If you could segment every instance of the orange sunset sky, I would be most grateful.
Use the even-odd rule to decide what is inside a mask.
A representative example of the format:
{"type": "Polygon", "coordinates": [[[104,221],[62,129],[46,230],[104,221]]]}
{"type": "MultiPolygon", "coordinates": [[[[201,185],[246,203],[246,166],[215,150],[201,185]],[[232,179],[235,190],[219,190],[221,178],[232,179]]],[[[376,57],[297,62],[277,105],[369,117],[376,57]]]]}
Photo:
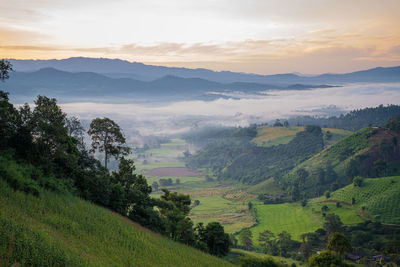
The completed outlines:
{"type": "Polygon", "coordinates": [[[400,65],[400,0],[233,0],[156,0],[6,0],[0,0],[0,58],[33,59],[58,59],[77,56],[117,58],[150,64],[248,72],[266,74],[298,71],[303,73],[346,72],[380,66],[393,66],[400,65]]]}

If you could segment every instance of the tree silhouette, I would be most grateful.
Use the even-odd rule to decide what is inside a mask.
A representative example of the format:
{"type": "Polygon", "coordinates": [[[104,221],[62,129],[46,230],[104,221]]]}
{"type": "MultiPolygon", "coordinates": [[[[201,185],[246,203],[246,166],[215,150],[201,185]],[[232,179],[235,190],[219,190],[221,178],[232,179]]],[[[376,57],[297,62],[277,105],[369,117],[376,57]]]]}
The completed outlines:
{"type": "Polygon", "coordinates": [[[121,154],[128,154],[130,150],[122,144],[125,144],[126,140],[121,131],[120,126],[112,120],[108,118],[96,118],[91,122],[89,131],[88,132],[92,139],[92,152],[95,152],[97,150],[100,152],[104,152],[105,156],[105,166],[107,169],[107,164],[110,156],[114,156],[116,159],[121,154]]]}

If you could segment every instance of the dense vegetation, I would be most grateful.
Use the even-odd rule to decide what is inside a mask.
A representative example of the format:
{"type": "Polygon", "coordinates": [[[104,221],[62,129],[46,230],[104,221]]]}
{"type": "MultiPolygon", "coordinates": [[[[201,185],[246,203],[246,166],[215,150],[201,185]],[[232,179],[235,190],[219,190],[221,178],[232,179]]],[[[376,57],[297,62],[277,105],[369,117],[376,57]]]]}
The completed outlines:
{"type": "Polygon", "coordinates": [[[173,241],[169,238],[151,232],[137,224],[111,211],[83,200],[70,194],[61,194],[45,190],[41,191],[40,197],[14,190],[4,181],[0,179],[0,266],[10,266],[15,263],[19,263],[23,266],[231,266],[227,262],[195,249],[173,241]]]}
{"type": "Polygon", "coordinates": [[[210,143],[198,153],[192,156],[187,158],[187,166],[194,168],[207,168],[211,170],[218,179],[231,179],[245,183],[254,184],[265,180],[283,171],[289,170],[298,164],[312,156],[323,149],[323,135],[321,129],[317,126],[307,126],[304,131],[297,133],[295,137],[288,144],[269,147],[260,147],[250,141],[256,136],[257,132],[254,125],[253,127],[241,129],[236,134],[232,134],[232,138],[226,137],[221,140],[210,143]]]}
{"type": "Polygon", "coordinates": [[[343,114],[338,117],[334,116],[333,117],[325,118],[306,116],[299,117],[287,119],[291,125],[318,125],[322,127],[336,128],[348,130],[352,131],[356,131],[369,126],[377,126],[381,127],[385,126],[387,120],[396,115],[400,114],[400,105],[390,105],[386,106],[380,105],[381,106],[370,108],[366,108],[352,111],[344,115],[343,114]]]}
{"type": "Polygon", "coordinates": [[[400,177],[386,177],[384,178],[375,178],[363,179],[361,186],[358,186],[351,184],[332,193],[329,200],[333,200],[345,202],[363,211],[374,220],[384,223],[400,224],[400,177]]]}
{"type": "MultiPolygon", "coordinates": [[[[48,190],[61,194],[70,194],[81,197],[94,203],[108,208],[174,240],[193,246],[212,254],[223,256],[228,252],[230,241],[222,226],[216,222],[209,223],[206,227],[199,223],[195,228],[189,216],[191,200],[189,196],[164,190],[164,194],[158,200],[150,197],[152,189],[142,175],[135,174],[135,167],[133,161],[123,157],[131,151],[125,144],[125,138],[119,126],[113,121],[107,118],[97,118],[92,121],[88,132],[92,139],[92,150],[87,150],[83,135],[84,129],[77,118],[68,118],[58,105],[56,99],[38,95],[33,111],[27,103],[18,110],[9,102],[8,93],[0,91],[0,126],[1,131],[0,152],[0,178],[6,182],[13,190],[21,191],[39,198],[48,190]],[[109,172],[106,166],[111,156],[120,161],[118,171],[109,172]],[[103,167],[94,155],[95,150],[105,154],[103,167]]],[[[6,79],[11,68],[8,64],[2,64],[1,80],[6,79]]]]}
{"type": "Polygon", "coordinates": [[[308,196],[320,196],[327,190],[333,191],[351,183],[354,177],[358,176],[367,177],[378,177],[395,175],[399,174],[400,152],[399,145],[397,141],[400,137],[399,133],[389,129],[372,127],[363,129],[344,139],[299,165],[277,181],[281,187],[286,189],[293,196],[298,199],[297,195],[301,192],[308,196]]]}

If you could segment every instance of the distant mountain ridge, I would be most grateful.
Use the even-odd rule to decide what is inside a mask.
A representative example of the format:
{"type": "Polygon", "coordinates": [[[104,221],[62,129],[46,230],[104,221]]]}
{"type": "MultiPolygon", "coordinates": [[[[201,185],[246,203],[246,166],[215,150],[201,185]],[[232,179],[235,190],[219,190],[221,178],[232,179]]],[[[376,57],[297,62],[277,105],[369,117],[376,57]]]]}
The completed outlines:
{"type": "Polygon", "coordinates": [[[163,98],[174,97],[174,99],[185,99],[190,98],[203,97],[211,92],[217,92],[215,96],[209,94],[208,99],[215,97],[221,97],[218,92],[232,91],[255,92],[274,89],[279,90],[285,89],[292,90],[301,90],[318,87],[324,88],[332,86],[324,85],[319,86],[299,84],[288,86],[280,86],[276,85],[246,82],[221,83],[200,78],[185,78],[169,75],[150,81],[143,81],[130,78],[111,78],[102,74],[91,72],[69,72],[63,71],[53,68],[44,68],[37,71],[29,72],[14,72],[10,74],[10,78],[7,82],[3,84],[3,88],[14,96],[34,96],[41,94],[57,97],[70,100],[71,98],[88,99],[110,97],[119,97],[127,99],[144,98],[163,98]]]}
{"type": "Polygon", "coordinates": [[[400,82],[400,66],[383,68],[381,67],[353,72],[344,74],[325,74],[313,76],[301,75],[290,73],[286,74],[264,75],[225,71],[214,71],[202,68],[194,69],[148,65],[136,62],[130,62],[118,59],[96,58],[72,57],[72,58],[57,60],[18,60],[12,59],[10,60],[16,71],[26,72],[30,72],[45,68],[55,68],[63,71],[72,72],[92,72],[102,74],[112,78],[130,78],[145,81],[151,81],[169,75],[185,78],[199,78],[221,83],[248,82],[267,84],[287,85],[299,83],[316,84],[324,83],[333,84],[352,82],[400,82]]]}

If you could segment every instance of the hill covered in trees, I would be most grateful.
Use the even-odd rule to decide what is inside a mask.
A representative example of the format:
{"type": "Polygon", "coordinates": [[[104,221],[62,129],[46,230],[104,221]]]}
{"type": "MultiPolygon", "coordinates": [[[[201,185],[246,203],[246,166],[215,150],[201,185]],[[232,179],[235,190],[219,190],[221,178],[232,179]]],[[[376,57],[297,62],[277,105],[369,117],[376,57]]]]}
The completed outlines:
{"type": "Polygon", "coordinates": [[[200,151],[194,155],[187,158],[187,166],[194,168],[209,168],[220,180],[230,179],[249,184],[254,184],[265,180],[277,173],[288,170],[322,150],[324,145],[322,132],[320,127],[316,126],[307,126],[304,131],[298,132],[294,138],[287,144],[269,147],[261,147],[256,145],[252,140],[257,134],[256,126],[237,130],[230,137],[225,132],[223,140],[213,141],[200,151]]]}
{"type": "Polygon", "coordinates": [[[385,126],[387,120],[396,115],[400,114],[400,105],[390,105],[386,106],[380,105],[381,106],[354,110],[344,115],[343,114],[337,117],[335,116],[327,118],[316,117],[308,116],[304,116],[289,118],[288,121],[291,125],[318,125],[322,127],[336,128],[341,129],[352,131],[356,131],[369,126],[377,126],[381,127],[385,126]]]}
{"type": "Polygon", "coordinates": [[[399,133],[393,130],[385,128],[369,127],[361,130],[347,137],[297,166],[287,174],[275,180],[279,183],[282,188],[290,191],[298,200],[300,192],[310,196],[318,196],[322,194],[327,190],[333,191],[351,183],[355,176],[370,177],[378,177],[394,175],[398,175],[400,171],[399,164],[400,160],[399,145],[397,141],[400,137],[399,133]]]}

